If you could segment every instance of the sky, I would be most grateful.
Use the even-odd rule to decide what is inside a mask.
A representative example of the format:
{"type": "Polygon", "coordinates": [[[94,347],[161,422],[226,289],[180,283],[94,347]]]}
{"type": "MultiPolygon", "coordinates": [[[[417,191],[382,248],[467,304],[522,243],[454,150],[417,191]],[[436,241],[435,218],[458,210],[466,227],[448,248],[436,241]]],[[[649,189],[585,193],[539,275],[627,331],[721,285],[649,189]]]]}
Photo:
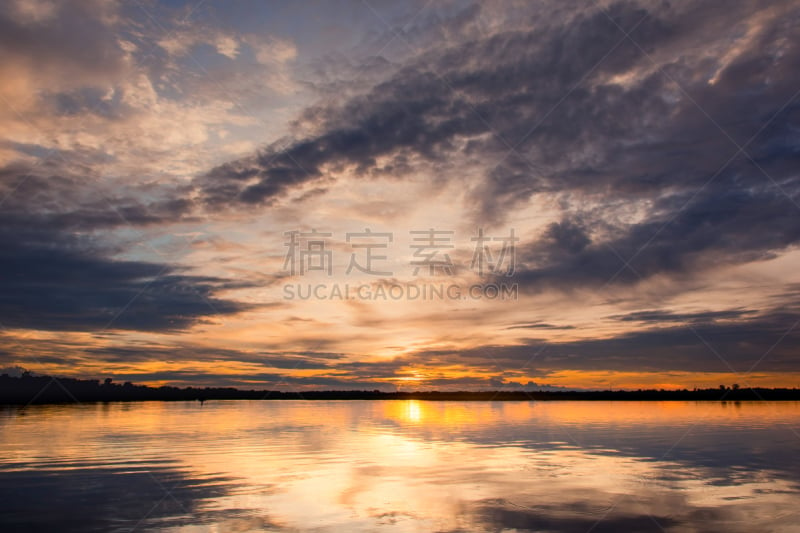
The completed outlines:
{"type": "Polygon", "coordinates": [[[800,387],[800,165],[800,4],[795,1],[487,1],[395,2],[371,0],[321,2],[10,0],[0,8],[0,368],[61,376],[103,378],[139,383],[291,390],[328,389],[421,390],[687,388],[721,385],[800,387]]]}

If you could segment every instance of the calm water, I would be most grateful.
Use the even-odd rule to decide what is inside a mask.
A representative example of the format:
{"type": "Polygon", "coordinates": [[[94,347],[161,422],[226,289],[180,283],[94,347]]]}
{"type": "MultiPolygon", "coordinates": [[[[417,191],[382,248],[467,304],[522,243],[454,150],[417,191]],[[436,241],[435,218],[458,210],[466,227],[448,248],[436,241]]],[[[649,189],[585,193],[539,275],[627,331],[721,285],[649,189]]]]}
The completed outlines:
{"type": "Polygon", "coordinates": [[[389,401],[377,402],[234,401],[199,403],[146,403],[0,408],[0,531],[445,531],[800,531],[800,438],[800,403],[645,403],[565,402],[497,403],[389,401]]]}

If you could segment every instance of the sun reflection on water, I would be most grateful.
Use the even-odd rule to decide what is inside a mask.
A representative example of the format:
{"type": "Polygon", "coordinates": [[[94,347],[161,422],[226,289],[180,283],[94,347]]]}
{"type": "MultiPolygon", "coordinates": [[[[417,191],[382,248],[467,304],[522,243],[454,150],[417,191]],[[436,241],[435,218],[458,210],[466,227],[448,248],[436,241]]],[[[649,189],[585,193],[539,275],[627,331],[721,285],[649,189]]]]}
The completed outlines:
{"type": "Polygon", "coordinates": [[[668,529],[709,528],[736,531],[758,522],[765,531],[784,525],[794,516],[798,494],[795,479],[800,471],[792,429],[800,420],[800,406],[793,404],[600,403],[582,402],[442,402],[402,401],[306,402],[258,402],[156,403],[41,407],[0,410],[0,485],[17,486],[48,487],[39,505],[50,506],[52,517],[67,516],[83,504],[87,513],[103,508],[109,524],[131,514],[114,506],[134,494],[155,506],[165,495],[159,485],[174,487],[181,506],[155,508],[144,525],[155,530],[167,524],[174,531],[241,531],[315,529],[322,531],[539,530],[585,530],[601,518],[608,527],[631,530],[652,528],[651,514],[668,529]],[[58,509],[59,502],[70,502],[68,508],[58,509]],[[81,482],[59,484],[74,477],[81,482]]]}

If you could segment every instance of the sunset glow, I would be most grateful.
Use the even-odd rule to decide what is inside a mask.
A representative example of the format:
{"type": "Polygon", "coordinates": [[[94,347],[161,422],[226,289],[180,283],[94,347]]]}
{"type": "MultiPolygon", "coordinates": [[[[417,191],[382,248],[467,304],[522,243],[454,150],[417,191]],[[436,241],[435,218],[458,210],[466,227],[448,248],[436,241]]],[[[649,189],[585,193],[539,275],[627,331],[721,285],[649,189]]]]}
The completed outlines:
{"type": "Polygon", "coordinates": [[[22,372],[147,384],[303,391],[315,389],[446,390],[672,389],[800,386],[798,133],[799,45],[790,21],[797,17],[797,2],[736,2],[734,7],[687,2],[392,3],[224,3],[13,0],[1,7],[0,100],[0,369],[13,375],[22,372]]]}

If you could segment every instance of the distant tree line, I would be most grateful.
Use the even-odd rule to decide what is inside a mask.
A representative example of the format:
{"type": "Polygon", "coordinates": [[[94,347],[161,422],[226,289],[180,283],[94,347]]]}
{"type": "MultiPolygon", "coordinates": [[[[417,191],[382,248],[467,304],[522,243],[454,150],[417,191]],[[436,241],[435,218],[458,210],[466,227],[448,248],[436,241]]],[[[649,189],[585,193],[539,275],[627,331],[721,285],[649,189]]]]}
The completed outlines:
{"type": "Polygon", "coordinates": [[[130,382],[116,383],[109,377],[103,381],[91,379],[57,378],[24,372],[20,377],[0,374],[0,404],[26,404],[127,401],[193,401],[246,399],[257,400],[402,400],[414,399],[437,401],[508,401],[589,400],[662,401],[666,400],[689,401],[717,401],[800,400],[800,388],[741,388],[737,385],[706,389],[659,390],[571,391],[460,391],[382,392],[378,390],[323,390],[292,392],[211,387],[203,388],[135,385],[130,382]]]}

